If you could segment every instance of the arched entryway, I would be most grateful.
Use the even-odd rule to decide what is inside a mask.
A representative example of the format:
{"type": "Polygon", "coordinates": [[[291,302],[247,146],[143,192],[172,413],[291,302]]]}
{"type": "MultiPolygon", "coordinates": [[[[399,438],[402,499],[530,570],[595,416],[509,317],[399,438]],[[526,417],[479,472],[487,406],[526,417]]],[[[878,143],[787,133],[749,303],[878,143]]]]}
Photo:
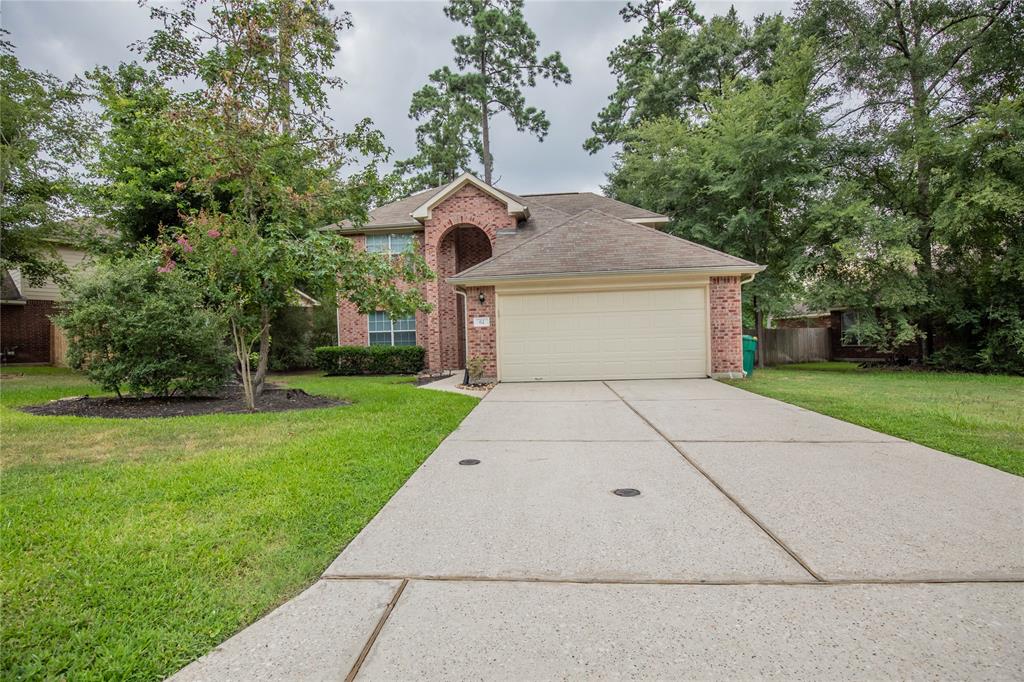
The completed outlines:
{"type": "Polygon", "coordinates": [[[439,291],[438,312],[440,335],[441,363],[444,368],[461,369],[465,367],[465,314],[462,297],[456,295],[453,287],[445,279],[492,257],[492,244],[486,233],[475,225],[463,224],[452,227],[442,238],[438,246],[437,278],[439,291]]]}

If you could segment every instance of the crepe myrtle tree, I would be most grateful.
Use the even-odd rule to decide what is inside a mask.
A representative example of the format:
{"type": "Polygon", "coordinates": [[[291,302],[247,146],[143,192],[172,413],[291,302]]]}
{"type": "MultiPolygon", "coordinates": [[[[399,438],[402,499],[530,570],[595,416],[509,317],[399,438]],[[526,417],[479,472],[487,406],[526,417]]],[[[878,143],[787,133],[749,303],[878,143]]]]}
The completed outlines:
{"type": "Polygon", "coordinates": [[[150,15],[161,24],[151,37],[134,45],[160,76],[181,91],[162,114],[181,153],[185,178],[175,188],[198,196],[204,204],[183,216],[180,230],[161,234],[165,271],[184,266],[205,288],[208,304],[220,312],[228,324],[248,406],[253,409],[269,364],[270,324],[275,312],[291,303],[296,285],[321,298],[335,290],[364,310],[382,309],[398,316],[427,306],[414,285],[431,274],[422,259],[411,253],[394,261],[356,251],[349,240],[319,228],[344,218],[358,224],[365,219],[368,204],[391,189],[378,170],[391,152],[368,118],[346,132],[337,131],[328,114],[328,93],[342,86],[331,74],[338,49],[338,35],[352,25],[348,13],[336,13],[326,0],[186,0],[175,5],[153,4],[150,15]]]}
{"type": "Polygon", "coordinates": [[[161,240],[163,258],[158,273],[185,272],[189,280],[199,285],[205,296],[205,307],[216,312],[228,328],[247,407],[255,410],[255,400],[262,391],[269,360],[271,320],[285,307],[296,302],[298,285],[320,298],[343,297],[355,303],[362,313],[383,309],[398,317],[430,308],[415,285],[432,276],[421,257],[412,252],[393,257],[356,250],[351,240],[330,232],[312,231],[300,237],[292,236],[284,226],[271,225],[257,231],[244,221],[233,220],[230,215],[202,212],[186,218],[184,229],[161,240]],[[251,360],[256,356],[255,371],[251,360]]]}

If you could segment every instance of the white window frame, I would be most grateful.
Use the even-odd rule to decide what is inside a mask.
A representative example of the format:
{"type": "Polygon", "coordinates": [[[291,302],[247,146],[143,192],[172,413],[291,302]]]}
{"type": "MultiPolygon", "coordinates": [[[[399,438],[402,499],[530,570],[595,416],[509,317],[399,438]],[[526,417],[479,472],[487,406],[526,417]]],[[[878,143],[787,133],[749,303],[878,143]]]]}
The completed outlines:
{"type": "Polygon", "coordinates": [[[411,232],[393,232],[381,233],[367,233],[365,236],[365,248],[367,252],[374,253],[381,253],[388,256],[393,256],[403,254],[410,247],[414,247],[416,238],[416,234],[411,232]],[[370,249],[370,242],[371,238],[386,239],[386,248],[380,249],[370,249]],[[396,238],[402,238],[402,242],[408,239],[408,243],[406,247],[396,251],[393,242],[396,238]]]}
{"type": "Polygon", "coordinates": [[[413,335],[413,340],[411,344],[398,344],[402,346],[415,346],[417,343],[416,315],[412,315],[405,318],[392,319],[385,311],[377,311],[367,315],[367,328],[368,332],[367,341],[368,346],[378,345],[387,346],[396,346],[395,339],[395,333],[407,333],[411,332],[413,335]],[[382,330],[373,330],[371,325],[373,320],[373,315],[384,315],[388,323],[388,328],[386,331],[382,330]],[[388,334],[389,343],[373,343],[373,334],[388,334]],[[412,324],[412,329],[395,329],[396,322],[400,322],[406,320],[411,320],[412,324]]]}

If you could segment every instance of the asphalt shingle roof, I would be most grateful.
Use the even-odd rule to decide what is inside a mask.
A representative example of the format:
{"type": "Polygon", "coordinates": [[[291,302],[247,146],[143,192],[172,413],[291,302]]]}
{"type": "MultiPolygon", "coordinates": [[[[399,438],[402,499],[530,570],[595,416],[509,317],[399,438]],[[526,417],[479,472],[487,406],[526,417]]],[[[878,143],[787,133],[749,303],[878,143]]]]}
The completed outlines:
{"type": "MultiPolygon", "coordinates": [[[[528,229],[532,227],[542,230],[548,229],[568,215],[574,215],[586,210],[598,210],[623,219],[660,218],[659,214],[606,197],[589,192],[523,195],[519,196],[500,188],[496,188],[505,195],[529,207],[531,215],[530,224],[520,226],[528,229]]],[[[358,229],[348,220],[327,227],[338,228],[344,231],[354,231],[386,227],[419,227],[420,223],[411,216],[413,211],[445,187],[435,187],[414,194],[370,211],[368,221],[358,229]]]]}
{"type": "Polygon", "coordinates": [[[575,215],[587,210],[597,210],[622,219],[661,218],[660,214],[613,199],[590,192],[576,192],[572,193],[542,194],[523,195],[524,203],[532,207],[539,203],[570,215],[575,215]]]}
{"type": "Polygon", "coordinates": [[[756,264],[660,231],[656,229],[631,223],[604,212],[590,209],[585,210],[542,232],[449,279],[454,282],[536,275],[563,275],[567,274],[727,268],[750,271],[758,269],[756,264]]]}
{"type": "MultiPolygon", "coordinates": [[[[665,218],[659,214],[590,192],[516,195],[499,188],[495,189],[529,208],[529,218],[520,221],[515,230],[501,231],[496,236],[492,258],[459,274],[450,281],[531,275],[700,269],[733,268],[753,272],[758,266],[747,261],[630,221],[665,218]]],[[[328,227],[347,233],[359,233],[366,229],[401,228],[420,228],[421,224],[412,216],[412,212],[447,186],[428,189],[372,210],[367,223],[357,227],[347,220],[328,227]]]]}

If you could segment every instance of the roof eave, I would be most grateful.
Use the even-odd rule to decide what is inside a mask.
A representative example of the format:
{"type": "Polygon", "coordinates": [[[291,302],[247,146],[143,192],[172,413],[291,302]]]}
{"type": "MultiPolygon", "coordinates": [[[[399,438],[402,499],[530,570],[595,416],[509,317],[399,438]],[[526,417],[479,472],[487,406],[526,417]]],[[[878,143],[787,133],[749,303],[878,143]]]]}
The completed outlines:
{"type": "Polygon", "coordinates": [[[409,222],[395,223],[372,223],[359,226],[347,226],[331,225],[320,229],[327,231],[334,231],[343,234],[361,234],[367,232],[372,232],[401,229],[423,230],[423,226],[421,223],[414,221],[409,222]]]}
{"type": "Polygon", "coordinates": [[[751,264],[710,267],[653,269],[614,270],[606,271],[583,271],[563,273],[536,273],[496,276],[460,277],[456,275],[445,279],[448,284],[459,285],[484,285],[535,280],[565,279],[585,277],[592,277],[652,275],[731,275],[755,274],[764,271],[765,266],[751,264]]]}

